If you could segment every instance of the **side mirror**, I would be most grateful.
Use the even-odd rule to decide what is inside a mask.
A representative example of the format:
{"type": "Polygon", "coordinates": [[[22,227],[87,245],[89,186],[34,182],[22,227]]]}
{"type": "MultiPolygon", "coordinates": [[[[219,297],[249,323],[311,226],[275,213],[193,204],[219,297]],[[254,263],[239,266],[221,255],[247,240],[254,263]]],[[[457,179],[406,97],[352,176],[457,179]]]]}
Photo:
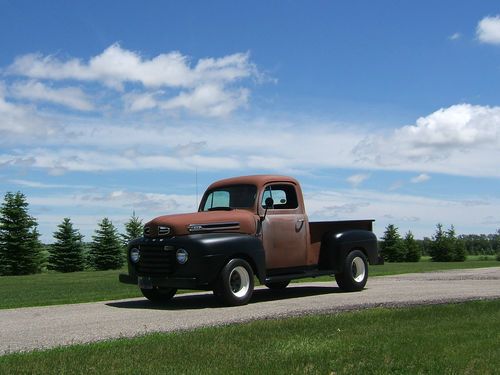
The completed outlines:
{"type": "Polygon", "coordinates": [[[264,204],[265,202],[265,209],[264,216],[260,217],[262,223],[264,221],[267,214],[268,209],[272,209],[274,205],[274,202],[272,198],[271,197],[267,197],[269,198],[266,198],[264,204]]]}
{"type": "Polygon", "coordinates": [[[265,199],[265,206],[266,210],[268,209],[272,209],[274,205],[274,202],[272,198],[270,197],[269,197],[265,199]]]}

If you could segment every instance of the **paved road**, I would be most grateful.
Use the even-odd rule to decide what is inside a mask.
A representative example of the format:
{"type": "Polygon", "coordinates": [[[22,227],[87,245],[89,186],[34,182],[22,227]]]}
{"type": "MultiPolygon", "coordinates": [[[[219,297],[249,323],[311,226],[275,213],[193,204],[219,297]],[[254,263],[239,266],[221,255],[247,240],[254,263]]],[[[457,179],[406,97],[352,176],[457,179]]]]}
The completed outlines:
{"type": "Polygon", "coordinates": [[[169,307],[156,308],[143,299],[137,299],[43,307],[0,310],[0,355],[5,353],[96,341],[110,338],[129,337],[155,331],[168,331],[190,329],[203,326],[219,325],[265,318],[278,318],[297,315],[323,313],[360,309],[377,306],[404,306],[453,302],[469,300],[500,298],[500,267],[469,270],[460,270],[370,278],[365,291],[354,293],[341,293],[334,282],[294,284],[284,291],[274,292],[264,288],[256,290],[250,305],[238,307],[219,307],[211,294],[203,293],[176,296],[169,307]]]}

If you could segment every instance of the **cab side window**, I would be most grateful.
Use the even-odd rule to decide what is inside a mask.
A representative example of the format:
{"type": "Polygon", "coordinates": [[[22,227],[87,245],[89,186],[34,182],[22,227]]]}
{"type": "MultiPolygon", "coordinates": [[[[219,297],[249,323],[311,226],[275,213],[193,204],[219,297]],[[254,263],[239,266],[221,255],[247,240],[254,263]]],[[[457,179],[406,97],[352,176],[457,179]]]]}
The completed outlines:
{"type": "Polygon", "coordinates": [[[285,184],[277,184],[275,185],[270,185],[266,187],[263,195],[261,204],[264,209],[265,207],[265,200],[268,198],[272,198],[274,202],[273,209],[294,209],[298,207],[298,203],[297,196],[295,189],[293,185],[285,184]]]}

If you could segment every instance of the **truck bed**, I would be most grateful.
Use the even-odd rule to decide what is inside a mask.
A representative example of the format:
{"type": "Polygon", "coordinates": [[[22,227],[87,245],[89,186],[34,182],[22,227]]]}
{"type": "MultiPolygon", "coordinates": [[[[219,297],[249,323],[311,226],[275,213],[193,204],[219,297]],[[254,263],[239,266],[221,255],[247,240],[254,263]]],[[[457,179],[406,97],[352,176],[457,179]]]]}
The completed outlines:
{"type": "Polygon", "coordinates": [[[355,229],[371,231],[373,230],[373,224],[374,220],[357,220],[335,221],[329,221],[309,222],[310,238],[310,249],[307,261],[308,265],[313,265],[318,263],[321,241],[325,233],[330,233],[341,232],[355,229]]]}

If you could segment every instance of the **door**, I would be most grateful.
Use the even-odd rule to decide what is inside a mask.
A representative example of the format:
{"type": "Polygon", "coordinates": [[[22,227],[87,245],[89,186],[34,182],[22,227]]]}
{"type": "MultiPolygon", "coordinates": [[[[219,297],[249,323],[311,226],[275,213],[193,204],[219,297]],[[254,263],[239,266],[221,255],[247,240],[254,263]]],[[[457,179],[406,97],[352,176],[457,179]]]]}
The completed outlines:
{"type": "Polygon", "coordinates": [[[267,185],[261,197],[261,206],[265,208],[265,199],[272,198],[274,203],[273,207],[268,209],[266,217],[263,223],[262,232],[264,246],[266,254],[266,269],[270,269],[305,266],[307,263],[307,219],[302,207],[299,207],[296,190],[293,184],[286,184],[281,183],[267,185]]]}

